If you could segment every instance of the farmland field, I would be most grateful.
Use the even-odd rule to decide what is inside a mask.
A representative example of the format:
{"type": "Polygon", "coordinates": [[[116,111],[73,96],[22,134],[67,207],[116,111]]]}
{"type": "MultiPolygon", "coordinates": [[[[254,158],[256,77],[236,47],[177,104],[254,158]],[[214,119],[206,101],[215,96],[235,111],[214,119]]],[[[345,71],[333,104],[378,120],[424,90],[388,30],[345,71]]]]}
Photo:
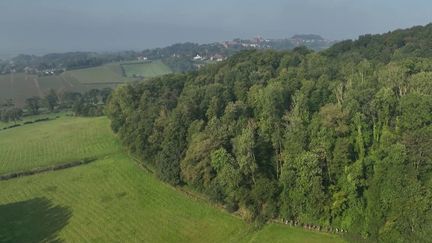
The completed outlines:
{"type": "Polygon", "coordinates": [[[81,69],[67,71],[58,75],[47,76],[43,76],[21,73],[17,73],[0,75],[0,101],[7,99],[13,99],[19,107],[25,106],[25,100],[30,97],[35,96],[41,97],[45,95],[52,89],[58,92],[70,91],[79,92],[85,92],[93,89],[114,88],[119,84],[136,80],[140,77],[149,78],[171,73],[170,68],[160,61],[155,61],[146,63],[138,62],[111,63],[96,67],[81,69]]]}
{"type": "Polygon", "coordinates": [[[52,76],[46,76],[38,77],[37,79],[41,90],[44,94],[48,93],[50,89],[53,89],[59,91],[65,90],[74,87],[70,84],[72,83],[67,82],[63,75],[56,75],[52,76]]]}
{"type": "Polygon", "coordinates": [[[1,170],[12,171],[54,163],[59,160],[72,160],[89,156],[99,157],[97,161],[87,165],[0,182],[0,242],[50,242],[54,241],[75,242],[325,242],[343,242],[338,236],[306,231],[302,229],[272,224],[265,226],[262,230],[254,231],[252,226],[212,205],[206,201],[187,194],[159,181],[154,175],[141,169],[138,165],[120,150],[120,146],[111,132],[106,118],[80,118],[68,117],[0,132],[0,149],[10,148],[0,152],[1,164],[7,166],[1,170]]]}
{"type": "Polygon", "coordinates": [[[18,105],[23,105],[26,98],[33,96],[37,96],[41,95],[41,92],[37,85],[37,75],[29,75],[22,73],[12,73],[14,74],[0,75],[0,100],[7,99],[11,98],[16,100],[18,105]]]}
{"type": "Polygon", "coordinates": [[[135,80],[131,78],[124,77],[122,68],[119,63],[111,63],[102,66],[84,69],[70,70],[58,75],[47,76],[43,76],[21,73],[17,73],[0,75],[0,101],[7,99],[13,99],[19,107],[25,106],[25,100],[33,96],[37,96],[41,97],[47,94],[51,88],[58,92],[68,91],[83,92],[87,91],[91,89],[114,88],[117,84],[135,80]]]}
{"type": "Polygon", "coordinates": [[[170,68],[161,61],[159,59],[158,61],[154,61],[141,63],[132,63],[122,64],[122,68],[124,69],[127,76],[129,77],[138,76],[146,78],[150,78],[163,75],[168,74],[172,72],[170,68]]]}
{"type": "Polygon", "coordinates": [[[112,64],[108,64],[101,66],[90,68],[82,69],[67,71],[61,75],[65,75],[66,79],[70,78],[75,79],[78,83],[82,84],[103,83],[119,83],[124,82],[128,80],[127,78],[123,77],[121,67],[117,62],[112,64]]]}
{"type": "Polygon", "coordinates": [[[42,119],[54,119],[57,117],[67,114],[66,112],[61,112],[59,113],[51,113],[45,114],[47,113],[41,113],[37,115],[33,115],[27,116],[22,117],[20,121],[13,122],[13,121],[8,122],[4,122],[0,121],[0,133],[3,128],[16,124],[24,125],[25,122],[34,122],[35,120],[42,119]]]}
{"type": "Polygon", "coordinates": [[[112,153],[118,150],[117,143],[109,129],[108,119],[104,118],[97,118],[93,119],[81,118],[64,117],[52,121],[30,124],[24,126],[2,131],[0,131],[0,174],[30,169],[32,168],[74,161],[85,158],[96,157],[112,153]]]}
{"type": "Polygon", "coordinates": [[[0,75],[0,97],[4,99],[11,98],[13,98],[13,95],[11,75],[0,75]]]}

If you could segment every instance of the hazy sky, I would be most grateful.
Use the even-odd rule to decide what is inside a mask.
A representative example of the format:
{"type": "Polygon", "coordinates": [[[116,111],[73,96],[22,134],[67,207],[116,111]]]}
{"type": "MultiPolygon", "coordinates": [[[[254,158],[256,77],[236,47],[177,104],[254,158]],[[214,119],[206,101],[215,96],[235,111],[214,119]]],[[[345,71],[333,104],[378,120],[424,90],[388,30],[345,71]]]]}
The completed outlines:
{"type": "Polygon", "coordinates": [[[146,48],[161,47],[174,43],[188,41],[204,43],[237,38],[248,38],[260,35],[269,38],[278,38],[289,37],[294,34],[310,33],[319,34],[326,38],[336,40],[354,38],[360,34],[386,32],[394,29],[426,24],[432,21],[432,0],[271,0],[132,0],[0,0],[0,55],[15,54],[21,52],[50,52],[84,50],[103,51],[133,49],[141,50],[146,48]]]}

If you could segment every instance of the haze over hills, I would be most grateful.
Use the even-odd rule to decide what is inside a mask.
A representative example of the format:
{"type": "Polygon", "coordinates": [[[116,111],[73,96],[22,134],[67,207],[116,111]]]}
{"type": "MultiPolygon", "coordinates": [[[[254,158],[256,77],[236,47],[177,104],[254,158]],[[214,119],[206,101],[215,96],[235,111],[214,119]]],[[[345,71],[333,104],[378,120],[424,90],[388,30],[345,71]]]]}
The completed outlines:
{"type": "Polygon", "coordinates": [[[240,51],[252,49],[260,49],[289,50],[302,45],[318,51],[329,47],[333,42],[316,35],[297,35],[287,39],[265,39],[261,37],[249,39],[237,39],[230,41],[218,42],[207,44],[181,43],[162,48],[150,49],[139,51],[127,51],[96,53],[98,52],[83,52],[53,53],[40,56],[23,54],[0,62],[0,100],[10,99],[21,108],[27,99],[33,96],[42,97],[52,89],[56,92],[64,93],[69,92],[84,92],[93,89],[113,88],[121,83],[141,80],[174,72],[184,72],[197,70],[205,65],[222,61],[240,51]]]}
{"type": "MultiPolygon", "coordinates": [[[[237,38],[231,41],[223,41],[218,43],[222,44],[231,43],[243,44],[243,47],[270,48],[275,49],[291,49],[298,46],[304,45],[314,50],[321,50],[327,48],[336,42],[336,41],[323,38],[319,35],[311,34],[296,34],[289,38],[268,38],[258,37],[246,39],[237,38]],[[259,41],[262,45],[247,46],[247,44],[258,44],[259,41]],[[263,45],[264,41],[266,41],[268,45],[263,45]]],[[[156,49],[162,49],[166,47],[148,48],[142,47],[137,49],[137,47],[130,49],[126,46],[120,49],[92,50],[49,51],[48,49],[32,49],[32,48],[20,50],[9,50],[0,52],[0,59],[7,60],[12,59],[19,55],[23,55],[42,56],[55,53],[78,52],[88,52],[111,53],[115,52],[132,51],[139,52],[145,49],[147,50],[156,49]]],[[[173,44],[169,46],[174,46],[177,44],[173,44]]],[[[215,42],[211,44],[219,44],[215,42]]]]}
{"type": "Polygon", "coordinates": [[[0,52],[16,50],[16,54],[25,53],[28,49],[48,51],[44,53],[79,51],[118,51],[126,49],[140,50],[144,48],[153,48],[167,46],[176,42],[184,42],[207,43],[232,39],[237,37],[245,39],[258,34],[270,38],[278,38],[293,35],[297,33],[312,33],[321,35],[333,40],[352,39],[364,33],[382,33],[388,30],[431,22],[429,11],[432,7],[430,1],[422,0],[407,1],[397,0],[393,1],[385,0],[379,1],[367,0],[363,1],[347,0],[292,0],[288,1],[274,0],[263,1],[251,0],[246,5],[244,1],[204,1],[186,0],[182,1],[166,0],[149,0],[145,1],[129,0],[120,1],[112,0],[82,0],[68,1],[46,0],[35,1],[25,0],[1,0],[0,5],[0,52]]]}

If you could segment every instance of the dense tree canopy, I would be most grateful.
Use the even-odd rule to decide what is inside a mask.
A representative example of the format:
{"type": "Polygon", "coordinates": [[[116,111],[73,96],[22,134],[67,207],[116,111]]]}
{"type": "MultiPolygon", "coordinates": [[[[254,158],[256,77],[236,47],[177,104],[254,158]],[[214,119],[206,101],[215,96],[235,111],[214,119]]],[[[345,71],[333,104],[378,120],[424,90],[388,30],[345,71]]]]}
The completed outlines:
{"type": "Polygon", "coordinates": [[[412,242],[427,241],[432,233],[432,67],[432,60],[421,51],[425,42],[421,38],[430,26],[410,30],[418,40],[409,42],[410,48],[398,42],[405,35],[400,31],[382,36],[363,37],[355,42],[340,43],[327,53],[315,53],[303,48],[297,48],[290,52],[258,51],[244,51],[222,63],[206,67],[197,72],[171,75],[139,83],[120,86],[113,93],[106,108],[112,123],[112,127],[126,147],[146,161],[152,164],[160,178],[175,185],[187,184],[225,205],[228,210],[237,211],[248,220],[262,222],[279,217],[305,223],[342,228],[366,238],[388,242],[412,242]],[[353,49],[363,45],[359,55],[355,55],[353,49]],[[345,58],[352,54],[357,58],[345,58]]]}
{"type": "Polygon", "coordinates": [[[15,122],[19,121],[22,117],[23,113],[23,110],[14,106],[13,100],[9,99],[7,100],[0,100],[0,121],[5,122],[15,122]]]}

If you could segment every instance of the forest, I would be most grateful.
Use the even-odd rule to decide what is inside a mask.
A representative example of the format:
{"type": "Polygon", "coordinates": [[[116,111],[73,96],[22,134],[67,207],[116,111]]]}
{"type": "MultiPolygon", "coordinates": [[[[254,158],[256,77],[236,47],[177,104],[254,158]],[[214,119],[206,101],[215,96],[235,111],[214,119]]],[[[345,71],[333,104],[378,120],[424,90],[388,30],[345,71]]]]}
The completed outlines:
{"type": "Polygon", "coordinates": [[[431,48],[432,24],[380,35],[361,36],[358,40],[341,42],[322,52],[314,52],[302,47],[283,52],[256,50],[243,51],[220,63],[207,66],[195,72],[169,75],[119,87],[110,96],[106,109],[112,128],[129,151],[153,168],[160,179],[173,185],[188,187],[207,195],[214,202],[222,204],[230,212],[236,212],[246,220],[259,226],[269,221],[282,219],[327,227],[336,227],[365,239],[382,242],[428,242],[432,233],[432,56],[431,48]]]}

